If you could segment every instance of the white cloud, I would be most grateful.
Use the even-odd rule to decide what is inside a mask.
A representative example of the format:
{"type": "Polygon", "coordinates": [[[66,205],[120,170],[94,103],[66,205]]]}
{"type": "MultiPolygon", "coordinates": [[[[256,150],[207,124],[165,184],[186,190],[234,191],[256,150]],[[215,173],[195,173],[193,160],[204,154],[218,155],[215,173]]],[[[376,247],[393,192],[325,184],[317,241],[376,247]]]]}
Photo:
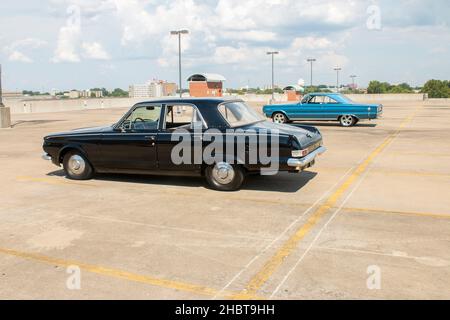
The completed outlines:
{"type": "MultiPolygon", "coordinates": [[[[450,5],[448,0],[434,0],[423,12],[423,0],[376,1],[382,12],[383,32],[372,32],[366,28],[367,13],[366,8],[375,1],[348,0],[108,0],[46,0],[38,16],[15,15],[15,4],[11,2],[11,17],[4,25],[14,25],[17,31],[3,36],[8,42],[15,34],[25,34],[31,30],[41,33],[42,37],[55,39],[52,62],[79,62],[85,59],[107,60],[117,65],[117,70],[128,70],[135,67],[142,72],[123,72],[122,81],[134,81],[135,76],[143,77],[147,72],[164,77],[173,77],[177,70],[178,44],[176,37],[168,35],[170,30],[185,28],[190,30],[190,34],[182,36],[183,72],[222,72],[229,80],[245,83],[249,80],[263,84],[270,75],[270,58],[265,53],[269,48],[281,52],[276,58],[276,71],[279,81],[294,83],[300,76],[309,79],[309,64],[305,61],[309,57],[317,58],[313,68],[318,81],[332,82],[336,75],[332,68],[338,64],[344,68],[343,73],[353,71],[360,76],[361,81],[372,80],[363,78],[396,78],[412,65],[419,66],[412,71],[421,79],[443,75],[448,69],[448,63],[440,58],[449,50],[449,16],[445,15],[450,5]],[[59,23],[59,34],[54,35],[55,23],[59,23]],[[389,53],[381,48],[392,48],[389,53]],[[66,13],[67,6],[73,7],[66,13]],[[385,59],[388,67],[383,68],[385,59]],[[62,16],[68,16],[67,23],[62,16]]],[[[38,59],[31,42],[24,41],[22,46],[2,45],[6,59],[28,63],[38,59]]],[[[100,69],[105,62],[98,62],[95,67],[100,69]]]]}
{"type": "Polygon", "coordinates": [[[205,31],[207,29],[205,23],[210,12],[209,7],[192,0],[177,0],[164,4],[153,4],[150,11],[146,10],[147,1],[129,0],[114,0],[117,9],[117,13],[122,25],[122,45],[126,45],[132,43],[140,44],[144,41],[167,35],[169,31],[188,27],[192,31],[205,31]]]}
{"type": "Polygon", "coordinates": [[[243,41],[258,42],[265,42],[272,41],[277,39],[277,35],[275,32],[269,31],[263,31],[252,30],[248,31],[224,31],[220,34],[223,38],[227,39],[243,41]]]}
{"type": "Polygon", "coordinates": [[[82,47],[84,51],[83,56],[84,57],[88,59],[103,60],[108,60],[110,59],[110,55],[106,52],[101,44],[97,42],[87,43],[86,42],[82,44],[82,47]]]}
{"type": "Polygon", "coordinates": [[[33,59],[27,54],[23,53],[24,49],[26,51],[37,49],[46,45],[47,43],[42,40],[34,38],[27,38],[25,39],[16,41],[5,47],[4,51],[8,54],[8,58],[10,61],[28,63],[32,63],[33,59]]]}
{"type": "Polygon", "coordinates": [[[222,46],[216,48],[214,54],[214,58],[213,56],[212,62],[218,64],[227,64],[242,63],[250,60],[254,54],[252,50],[246,47],[242,47],[236,48],[228,46],[222,46]]]}
{"type": "Polygon", "coordinates": [[[63,27],[60,28],[57,45],[54,56],[52,60],[54,63],[67,62],[76,63],[81,61],[80,55],[80,51],[82,51],[81,56],[86,59],[105,60],[109,60],[110,56],[99,42],[81,42],[82,35],[81,14],[84,7],[77,5],[72,5],[67,9],[68,17],[66,23],[63,27]]]}
{"type": "Polygon", "coordinates": [[[18,51],[14,51],[10,53],[8,58],[10,61],[28,63],[32,63],[33,61],[33,60],[24,54],[18,51]]]}
{"type": "Polygon", "coordinates": [[[292,42],[292,49],[301,50],[317,50],[330,48],[334,45],[333,44],[330,40],[324,37],[313,37],[309,36],[311,37],[299,37],[295,38],[292,42]]]}
{"type": "Polygon", "coordinates": [[[73,5],[68,8],[67,12],[69,15],[65,25],[60,28],[58,38],[57,47],[52,61],[56,63],[65,62],[72,62],[72,63],[80,61],[78,50],[80,44],[81,34],[81,24],[80,7],[73,5]]]}

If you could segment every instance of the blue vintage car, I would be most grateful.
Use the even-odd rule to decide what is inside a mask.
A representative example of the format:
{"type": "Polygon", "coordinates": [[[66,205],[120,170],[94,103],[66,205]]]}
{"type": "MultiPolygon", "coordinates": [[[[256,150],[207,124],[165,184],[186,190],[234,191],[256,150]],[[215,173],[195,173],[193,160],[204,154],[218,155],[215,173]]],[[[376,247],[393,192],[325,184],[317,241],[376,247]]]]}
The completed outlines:
{"type": "Polygon", "coordinates": [[[327,121],[339,121],[342,126],[347,127],[353,126],[361,120],[370,120],[379,118],[382,114],[384,106],[376,104],[362,104],[354,102],[344,95],[336,93],[312,93],[305,96],[300,103],[267,105],[263,107],[263,111],[266,116],[273,119],[274,123],[288,123],[293,121],[302,120],[327,121]]]}

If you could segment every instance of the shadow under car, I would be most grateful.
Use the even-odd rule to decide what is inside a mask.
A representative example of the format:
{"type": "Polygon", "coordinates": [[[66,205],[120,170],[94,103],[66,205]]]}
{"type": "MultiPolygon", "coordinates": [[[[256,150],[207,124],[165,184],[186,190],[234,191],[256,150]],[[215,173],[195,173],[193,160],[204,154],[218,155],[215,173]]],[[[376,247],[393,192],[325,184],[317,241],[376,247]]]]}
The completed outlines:
{"type": "MultiPolygon", "coordinates": [[[[281,172],[275,175],[267,176],[259,175],[248,175],[241,189],[244,190],[267,191],[290,193],[294,193],[300,190],[308,184],[318,173],[307,171],[301,173],[295,173],[281,172]]],[[[121,182],[138,184],[157,185],[166,185],[186,187],[200,187],[209,188],[202,177],[154,175],[111,174],[103,174],[95,174],[94,180],[116,182],[121,182]]],[[[46,174],[50,176],[65,177],[64,170],[58,170],[46,174]]]]}

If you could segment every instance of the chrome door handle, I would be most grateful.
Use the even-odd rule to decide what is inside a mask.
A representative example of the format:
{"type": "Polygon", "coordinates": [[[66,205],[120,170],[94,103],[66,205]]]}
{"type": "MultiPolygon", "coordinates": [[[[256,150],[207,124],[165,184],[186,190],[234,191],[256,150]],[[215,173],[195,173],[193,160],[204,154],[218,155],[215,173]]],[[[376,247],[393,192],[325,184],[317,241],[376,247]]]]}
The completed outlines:
{"type": "Polygon", "coordinates": [[[149,140],[151,142],[151,146],[155,146],[156,142],[155,144],[156,140],[156,136],[146,136],[145,138],[149,140]]]}

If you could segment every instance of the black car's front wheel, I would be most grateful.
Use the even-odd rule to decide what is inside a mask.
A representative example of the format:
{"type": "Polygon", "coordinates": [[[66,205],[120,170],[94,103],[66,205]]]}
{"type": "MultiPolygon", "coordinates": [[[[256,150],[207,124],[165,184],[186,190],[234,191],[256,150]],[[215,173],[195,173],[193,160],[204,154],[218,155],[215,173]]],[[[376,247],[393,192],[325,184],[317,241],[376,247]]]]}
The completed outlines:
{"type": "Polygon", "coordinates": [[[82,155],[80,151],[73,150],[66,153],[63,159],[63,165],[66,175],[69,179],[76,180],[87,180],[92,178],[94,171],[91,165],[84,155],[82,155]]]}
{"type": "Polygon", "coordinates": [[[245,177],[244,170],[241,166],[237,165],[232,165],[225,162],[221,162],[223,163],[218,163],[212,166],[208,166],[205,171],[205,176],[207,181],[211,188],[221,191],[235,191],[239,189],[242,185],[245,177]]]}

